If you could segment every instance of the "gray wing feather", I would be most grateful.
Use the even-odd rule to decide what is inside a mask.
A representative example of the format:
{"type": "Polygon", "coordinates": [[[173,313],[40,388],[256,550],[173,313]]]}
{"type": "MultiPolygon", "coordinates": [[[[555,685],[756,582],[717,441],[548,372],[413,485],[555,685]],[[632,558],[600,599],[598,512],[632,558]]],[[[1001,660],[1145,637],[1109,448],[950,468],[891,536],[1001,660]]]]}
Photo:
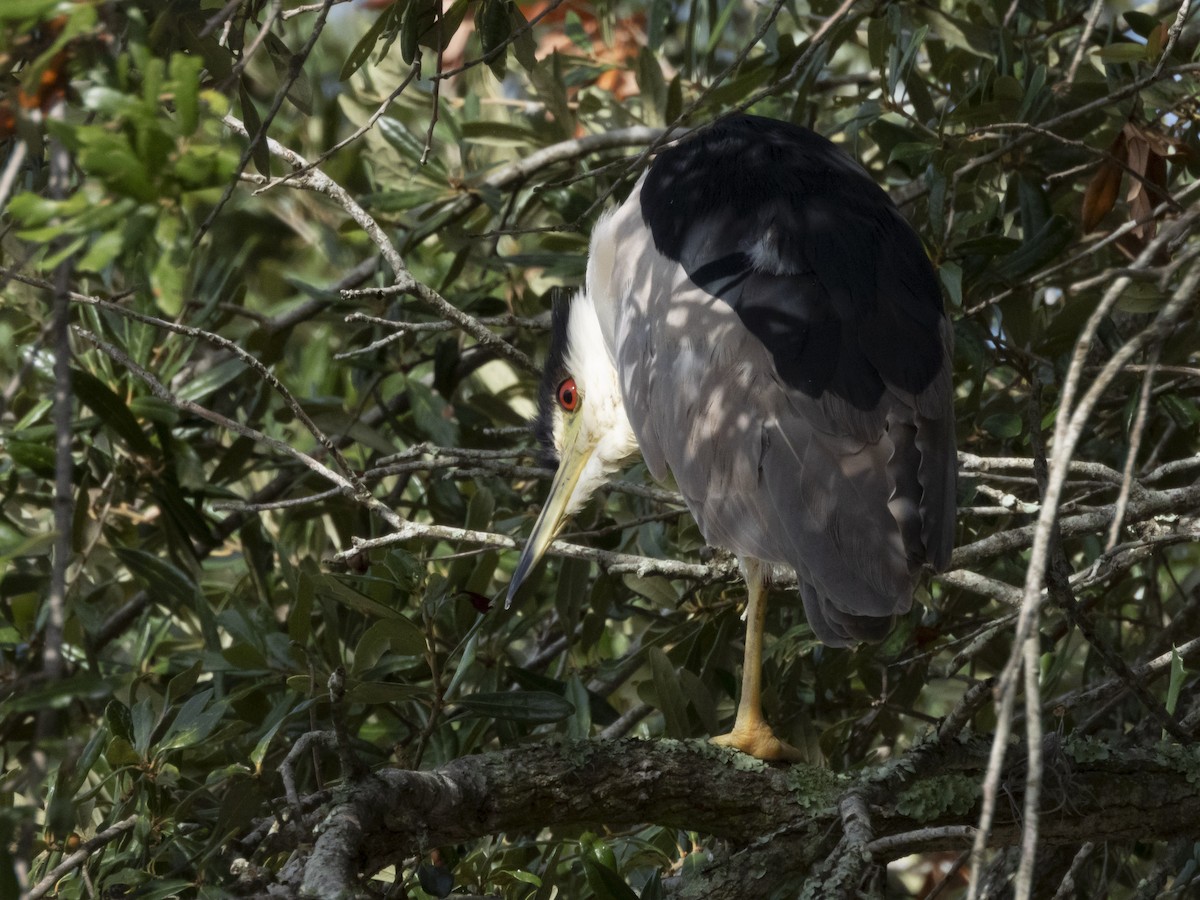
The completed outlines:
{"type": "Polygon", "coordinates": [[[784,383],[764,345],[727,304],[694,284],[679,264],[659,254],[640,223],[633,201],[618,209],[611,224],[620,266],[604,298],[594,298],[621,378],[626,411],[650,471],[659,480],[672,473],[707,542],[739,554],[795,568],[809,622],[820,639],[837,646],[884,636],[894,615],[909,609],[915,574],[922,564],[944,565],[949,556],[954,524],[953,420],[949,417],[950,381],[946,371],[917,396],[888,389],[875,409],[859,412],[847,424],[845,405],[809,395],[784,383]]]}

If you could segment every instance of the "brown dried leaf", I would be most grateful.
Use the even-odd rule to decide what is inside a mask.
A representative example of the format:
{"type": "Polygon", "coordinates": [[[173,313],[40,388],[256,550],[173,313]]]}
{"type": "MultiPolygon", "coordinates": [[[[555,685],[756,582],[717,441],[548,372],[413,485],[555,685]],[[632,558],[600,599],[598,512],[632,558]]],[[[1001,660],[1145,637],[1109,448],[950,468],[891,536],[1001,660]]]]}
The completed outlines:
{"type": "Polygon", "coordinates": [[[1169,138],[1154,130],[1131,125],[1126,125],[1127,143],[1129,147],[1128,163],[1134,175],[1127,197],[1130,208],[1130,216],[1133,221],[1143,221],[1132,232],[1145,241],[1153,239],[1157,232],[1157,222],[1150,219],[1155,206],[1167,199],[1167,158],[1171,155],[1172,143],[1169,138]]]}
{"type": "Polygon", "coordinates": [[[1123,159],[1125,151],[1125,136],[1123,131],[1115,139],[1109,151],[1109,157],[1104,160],[1086,188],[1081,213],[1081,223],[1084,233],[1092,231],[1107,214],[1113,209],[1119,192],[1123,170],[1118,161],[1123,159]]]}

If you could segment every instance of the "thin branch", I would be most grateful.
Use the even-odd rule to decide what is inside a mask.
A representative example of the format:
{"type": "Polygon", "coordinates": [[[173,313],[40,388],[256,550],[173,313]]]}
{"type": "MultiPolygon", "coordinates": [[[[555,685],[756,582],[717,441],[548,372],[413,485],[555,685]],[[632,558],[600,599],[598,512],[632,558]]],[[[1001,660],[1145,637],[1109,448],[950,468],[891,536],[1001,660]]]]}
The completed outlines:
{"type": "MultiPolygon", "coordinates": [[[[1077,339],[1061,395],[1043,507],[1035,528],[1020,617],[1017,623],[1013,650],[1000,678],[1002,696],[992,754],[984,784],[984,805],[973,849],[972,881],[967,900],[978,898],[979,877],[1007,742],[1019,674],[1026,659],[1026,642],[1036,634],[1042,594],[1059,505],[1074,450],[1098,400],[1121,369],[1146,343],[1163,337],[1189,304],[1196,302],[1196,290],[1200,277],[1200,265],[1194,266],[1150,324],[1119,348],[1076,403],[1084,368],[1093,339],[1103,321],[1130,283],[1129,277],[1118,278],[1106,292],[1077,339]]],[[[1135,267],[1147,266],[1161,248],[1181,229],[1188,229],[1200,210],[1191,210],[1150,242],[1134,263],[1135,267]]]]}
{"type": "Polygon", "coordinates": [[[87,340],[146,384],[154,395],[178,409],[208,421],[230,432],[263,444],[283,455],[289,456],[339,487],[345,495],[355,499],[379,515],[394,528],[403,528],[405,523],[395,512],[369,494],[363,495],[353,483],[314,458],[277,439],[174,394],[147,370],[137,364],[125,353],[84,328],[74,326],[74,332],[87,340]]]}
{"type": "Polygon", "coordinates": [[[606,150],[651,144],[664,134],[665,129],[649,126],[635,126],[570,139],[539,149],[520,159],[491,170],[468,191],[445,208],[441,220],[457,219],[483,203],[484,188],[502,190],[527,180],[538,172],[558,163],[572,161],[588,155],[606,150]]]}
{"type": "Polygon", "coordinates": [[[1094,0],[1083,30],[1076,45],[1076,49],[1066,75],[1065,82],[1068,86],[1074,83],[1077,72],[1096,26],[1098,19],[1104,8],[1104,0],[1094,0]]]}
{"type": "Polygon", "coordinates": [[[271,179],[254,192],[261,194],[290,181],[317,168],[347,146],[355,142],[371,130],[391,105],[394,100],[402,94],[415,79],[419,78],[421,69],[420,56],[418,55],[405,78],[388,95],[362,125],[345,138],[336,143],[313,160],[280,177],[271,179]]]}
{"type": "MultiPolygon", "coordinates": [[[[48,680],[59,680],[64,672],[63,646],[69,570],[73,549],[74,489],[73,424],[75,419],[71,369],[73,357],[70,340],[71,314],[69,291],[73,270],[73,254],[69,254],[55,267],[52,320],[50,342],[54,352],[53,375],[54,379],[53,412],[55,454],[55,475],[53,505],[53,520],[56,533],[49,589],[45,602],[42,659],[42,672],[48,680]]],[[[69,192],[72,162],[68,148],[52,136],[50,140],[50,195],[57,200],[65,199],[69,192]]],[[[58,714],[48,708],[39,718],[38,736],[45,738],[58,714]]],[[[65,115],[65,105],[60,100],[48,114],[48,118],[61,121],[65,115]]],[[[53,246],[61,251],[63,242],[58,240],[53,246]]]]}
{"type": "MultiPolygon", "coordinates": [[[[635,574],[641,577],[654,574],[706,582],[734,580],[739,577],[737,563],[731,559],[708,565],[689,563],[600,550],[555,540],[547,552],[553,555],[596,562],[606,571],[616,574],[635,574]]],[[[469,543],[504,549],[518,550],[523,548],[524,543],[504,535],[450,526],[413,522],[406,522],[394,533],[372,539],[355,539],[353,548],[337,554],[334,558],[343,562],[360,552],[401,543],[415,539],[429,539],[460,543],[469,543]]]]}
{"type": "Polygon", "coordinates": [[[1190,12],[1191,0],[1183,0],[1179,7],[1175,20],[1168,30],[1168,38],[1151,76],[1156,79],[1160,77],[1167,59],[1172,54],[1182,32],[1184,24],[1190,12]]]}
{"type": "Polygon", "coordinates": [[[215,205],[198,229],[193,241],[193,246],[197,246],[209,230],[237,187],[239,177],[253,156],[255,150],[263,140],[267,139],[268,130],[292,87],[303,71],[303,65],[312,51],[323,30],[333,0],[324,0],[306,42],[299,51],[291,56],[286,77],[273,98],[271,106],[263,117],[257,133],[252,136],[243,131],[249,142],[243,150],[233,176],[215,205]]]}
{"type": "MultiPolygon", "coordinates": [[[[329,195],[362,228],[377,246],[394,273],[394,284],[402,291],[415,297],[431,308],[442,318],[453,322],[481,343],[498,351],[500,355],[521,369],[531,373],[540,373],[540,368],[524,353],[483,326],[473,317],[459,310],[432,289],[416,280],[383,229],[351,196],[347,191],[318,169],[312,169],[296,180],[299,185],[329,195]]],[[[305,159],[271,138],[267,138],[267,145],[271,153],[298,169],[308,164],[305,159]]],[[[228,114],[222,120],[230,129],[244,136],[248,134],[245,124],[228,114]]]]}
{"type": "Polygon", "coordinates": [[[1095,846],[1094,842],[1088,841],[1082,845],[1077,852],[1067,873],[1062,880],[1052,900],[1068,900],[1077,896],[1077,887],[1075,882],[1084,864],[1091,855],[1095,846]]]}
{"type": "MultiPolygon", "coordinates": [[[[276,391],[299,421],[332,457],[359,493],[367,493],[367,488],[333,441],[317,426],[299,402],[273,372],[239,344],[208,331],[137,312],[125,306],[93,296],[70,292],[69,301],[90,305],[125,318],[183,336],[205,341],[233,355],[254,371],[276,391]]],[[[8,273],[12,279],[32,286],[48,289],[52,286],[40,279],[12,272],[8,273]]]]}
{"type": "Polygon", "coordinates": [[[4,209],[7,205],[9,195],[23,166],[27,154],[28,146],[24,140],[16,140],[13,145],[3,171],[0,175],[0,209],[4,209]]]}
{"type": "Polygon", "coordinates": [[[1156,344],[1152,350],[1148,367],[1143,376],[1138,405],[1130,430],[1129,444],[1114,516],[1109,530],[1105,548],[1106,553],[1110,552],[1119,540],[1130,493],[1134,482],[1134,472],[1139,451],[1147,420],[1156,366],[1161,344],[1156,344]]]}
{"type": "MultiPolygon", "coordinates": [[[[434,131],[439,118],[440,108],[440,96],[441,78],[436,76],[432,81],[431,113],[427,128],[425,143],[419,160],[421,167],[426,165],[433,146],[434,131]]],[[[445,42],[443,33],[444,23],[444,15],[442,3],[434,6],[435,25],[437,32],[436,71],[439,76],[443,69],[444,51],[445,42]]]]}
{"type": "MultiPolygon", "coordinates": [[[[313,3],[286,10],[283,14],[283,19],[286,21],[294,17],[320,11],[325,7],[326,3],[313,3]]],[[[334,6],[346,3],[353,2],[353,0],[333,0],[330,5],[334,6]]]]}
{"type": "Polygon", "coordinates": [[[78,849],[67,856],[26,894],[26,900],[40,900],[52,890],[60,878],[85,863],[92,854],[135,827],[142,818],[141,814],[133,814],[103,830],[81,844],[78,849]]]}
{"type": "Polygon", "coordinates": [[[449,79],[482,64],[488,64],[497,58],[502,53],[507,53],[508,47],[522,37],[548,15],[558,9],[566,0],[553,0],[519,28],[508,36],[506,40],[478,58],[468,60],[456,68],[444,71],[439,70],[436,76],[439,79],[449,79]]]}
{"type": "Polygon", "coordinates": [[[880,860],[886,861],[921,852],[944,848],[956,842],[969,843],[975,835],[976,828],[970,826],[942,826],[918,829],[914,831],[892,835],[874,840],[866,845],[866,850],[873,856],[880,860]]]}
{"type": "Polygon", "coordinates": [[[257,33],[251,42],[243,51],[240,57],[223,80],[218,90],[222,93],[226,93],[238,80],[256,52],[264,42],[282,13],[282,0],[272,0],[270,10],[266,20],[260,25],[257,33]]]}

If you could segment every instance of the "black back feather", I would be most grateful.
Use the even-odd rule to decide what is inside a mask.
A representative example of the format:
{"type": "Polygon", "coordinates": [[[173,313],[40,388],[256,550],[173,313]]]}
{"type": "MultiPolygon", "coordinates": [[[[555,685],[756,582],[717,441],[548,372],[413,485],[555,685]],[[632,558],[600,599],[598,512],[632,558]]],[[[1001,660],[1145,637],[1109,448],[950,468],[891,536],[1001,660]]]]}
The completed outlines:
{"type": "Polygon", "coordinates": [[[658,155],[640,193],[641,212],[659,252],[680,263],[697,285],[731,305],[745,325],[767,347],[783,380],[814,399],[829,393],[859,411],[876,409],[887,385],[916,395],[929,386],[942,368],[945,353],[939,329],[944,310],[939,284],[918,237],[883,191],[858,164],[828,140],[802,127],[761,117],[735,116],[658,155]]]}

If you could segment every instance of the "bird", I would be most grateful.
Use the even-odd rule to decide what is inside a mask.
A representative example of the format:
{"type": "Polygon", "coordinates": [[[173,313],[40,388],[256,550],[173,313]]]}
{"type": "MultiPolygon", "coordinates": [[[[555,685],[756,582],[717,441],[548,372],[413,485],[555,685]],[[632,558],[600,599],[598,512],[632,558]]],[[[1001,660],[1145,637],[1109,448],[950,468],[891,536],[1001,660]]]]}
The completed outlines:
{"type": "Polygon", "coordinates": [[[842,647],[885,638],[897,615],[909,612],[917,581],[925,570],[944,571],[954,543],[956,475],[952,371],[953,337],[937,276],[919,238],[884,190],[843,149],[804,126],[742,113],[702,127],[658,153],[623,203],[600,216],[590,238],[584,287],[552,311],[551,344],[539,385],[534,434],[557,467],[546,501],[509,581],[507,606],[566,522],[610,476],[641,456],[654,479],[674,482],[707,543],[735,554],[747,586],[746,633],[740,695],[731,731],[712,740],[764,760],[798,760],[800,752],[776,736],[761,711],[761,673],[766,597],[770,581],[793,570],[809,627],[826,645],[842,647]]]}

